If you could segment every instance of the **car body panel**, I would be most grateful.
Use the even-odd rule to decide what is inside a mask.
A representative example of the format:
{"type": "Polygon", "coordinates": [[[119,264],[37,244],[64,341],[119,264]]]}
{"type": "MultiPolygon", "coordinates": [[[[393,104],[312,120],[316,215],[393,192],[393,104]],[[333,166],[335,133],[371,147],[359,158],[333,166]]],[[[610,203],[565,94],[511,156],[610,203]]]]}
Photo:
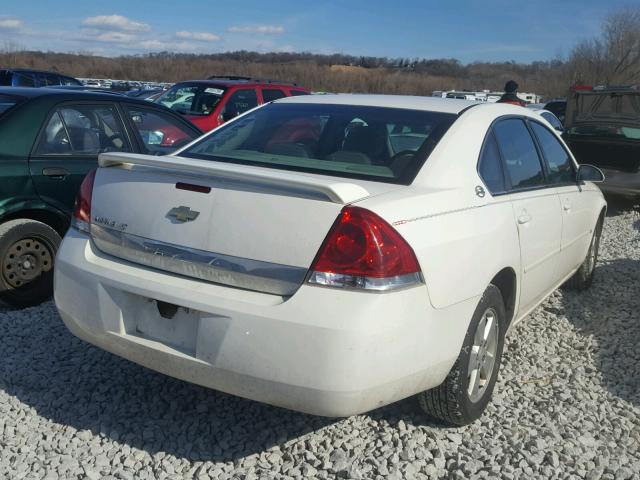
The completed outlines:
{"type": "Polygon", "coordinates": [[[431,309],[423,287],[406,290],[393,295],[371,295],[365,303],[359,293],[304,285],[293,297],[287,298],[235,289],[189,279],[170,277],[159,271],[121,262],[96,250],[85,236],[71,230],[63,241],[57,260],[55,297],[62,319],[74,334],[92,343],[138,363],[179,378],[237,395],[314,414],[333,416],[344,416],[366,411],[408,396],[441,383],[458,354],[467,320],[478,299],[471,299],[444,310],[431,309]],[[178,313],[182,332],[169,335],[172,340],[168,345],[164,323],[157,314],[156,304],[151,299],[178,304],[190,310],[178,313]],[[252,355],[237,355],[242,351],[252,351],[252,355]],[[144,330],[155,323],[153,333],[144,330]],[[345,313],[352,319],[345,322],[345,313]]]}

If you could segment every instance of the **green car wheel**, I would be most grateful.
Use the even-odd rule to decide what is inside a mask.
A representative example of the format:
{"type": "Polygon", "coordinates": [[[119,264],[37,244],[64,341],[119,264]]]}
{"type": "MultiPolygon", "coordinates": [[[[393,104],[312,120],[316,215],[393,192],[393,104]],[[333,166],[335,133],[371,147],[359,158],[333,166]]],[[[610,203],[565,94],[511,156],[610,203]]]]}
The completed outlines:
{"type": "Polygon", "coordinates": [[[17,219],[0,224],[0,263],[2,270],[0,277],[0,299],[13,306],[22,307],[37,305],[51,296],[53,288],[53,267],[55,256],[61,241],[59,234],[53,229],[44,223],[28,219],[17,219]]]}

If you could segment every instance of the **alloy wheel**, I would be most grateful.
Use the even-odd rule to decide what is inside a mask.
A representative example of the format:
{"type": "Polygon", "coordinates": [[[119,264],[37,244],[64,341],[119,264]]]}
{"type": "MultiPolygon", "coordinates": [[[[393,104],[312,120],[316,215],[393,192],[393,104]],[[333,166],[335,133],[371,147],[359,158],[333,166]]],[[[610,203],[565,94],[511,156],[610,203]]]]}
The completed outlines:
{"type": "Polygon", "coordinates": [[[477,402],[482,398],[490,382],[495,366],[498,347],[498,320],[496,311],[492,308],[488,308],[483,314],[477,327],[474,337],[474,341],[469,355],[468,368],[468,395],[471,402],[477,402]]]}

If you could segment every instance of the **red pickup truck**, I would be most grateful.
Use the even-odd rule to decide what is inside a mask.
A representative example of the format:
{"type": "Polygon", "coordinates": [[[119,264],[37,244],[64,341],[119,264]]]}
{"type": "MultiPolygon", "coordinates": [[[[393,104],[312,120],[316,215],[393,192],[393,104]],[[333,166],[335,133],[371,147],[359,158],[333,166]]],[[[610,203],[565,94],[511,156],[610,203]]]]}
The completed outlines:
{"type": "Polygon", "coordinates": [[[184,81],[176,84],[159,97],[155,101],[187,117],[192,123],[205,132],[209,131],[240,114],[258,105],[288,96],[303,95],[310,94],[307,90],[294,84],[264,80],[257,80],[246,77],[211,77],[207,80],[184,81]]]}

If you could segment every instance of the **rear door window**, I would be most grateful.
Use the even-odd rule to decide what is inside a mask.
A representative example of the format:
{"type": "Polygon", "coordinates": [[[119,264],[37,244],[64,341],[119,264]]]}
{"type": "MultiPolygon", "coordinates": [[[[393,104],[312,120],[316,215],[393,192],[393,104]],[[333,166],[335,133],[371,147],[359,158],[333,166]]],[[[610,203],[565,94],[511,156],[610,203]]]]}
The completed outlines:
{"type": "Polygon", "coordinates": [[[516,118],[512,118],[500,121],[494,125],[493,130],[504,161],[506,172],[510,180],[511,188],[516,190],[536,188],[545,185],[545,179],[540,159],[537,152],[535,144],[523,120],[516,118]]]}
{"type": "Polygon", "coordinates": [[[38,155],[67,155],[72,153],[69,136],[58,111],[55,111],[48,121],[40,139],[38,146],[35,153],[38,155]]]}
{"type": "Polygon", "coordinates": [[[481,154],[479,168],[479,173],[485,184],[491,193],[495,195],[503,192],[506,190],[501,158],[493,132],[490,132],[485,141],[481,154]]]}
{"type": "Polygon", "coordinates": [[[46,85],[49,86],[58,86],[61,84],[59,76],[51,74],[47,74],[43,77],[45,77],[46,85]]]}
{"type": "Polygon", "coordinates": [[[33,74],[22,72],[13,72],[13,86],[20,87],[36,87],[36,81],[33,74]]]}
{"type": "Polygon", "coordinates": [[[234,92],[228,99],[225,105],[223,115],[225,119],[229,119],[241,114],[257,106],[258,102],[257,95],[255,89],[242,89],[234,92]]]}
{"type": "Polygon", "coordinates": [[[549,183],[558,184],[574,183],[576,179],[576,174],[572,159],[555,135],[542,125],[532,121],[530,124],[534,133],[537,138],[548,168],[548,176],[549,183]]]}
{"type": "Polygon", "coordinates": [[[114,105],[68,105],[56,109],[46,126],[35,153],[42,155],[52,154],[93,155],[106,152],[131,151],[125,133],[114,105]]]}
{"type": "Polygon", "coordinates": [[[265,103],[279,99],[285,97],[285,93],[281,90],[277,89],[262,89],[262,94],[264,103],[265,103]]]}

